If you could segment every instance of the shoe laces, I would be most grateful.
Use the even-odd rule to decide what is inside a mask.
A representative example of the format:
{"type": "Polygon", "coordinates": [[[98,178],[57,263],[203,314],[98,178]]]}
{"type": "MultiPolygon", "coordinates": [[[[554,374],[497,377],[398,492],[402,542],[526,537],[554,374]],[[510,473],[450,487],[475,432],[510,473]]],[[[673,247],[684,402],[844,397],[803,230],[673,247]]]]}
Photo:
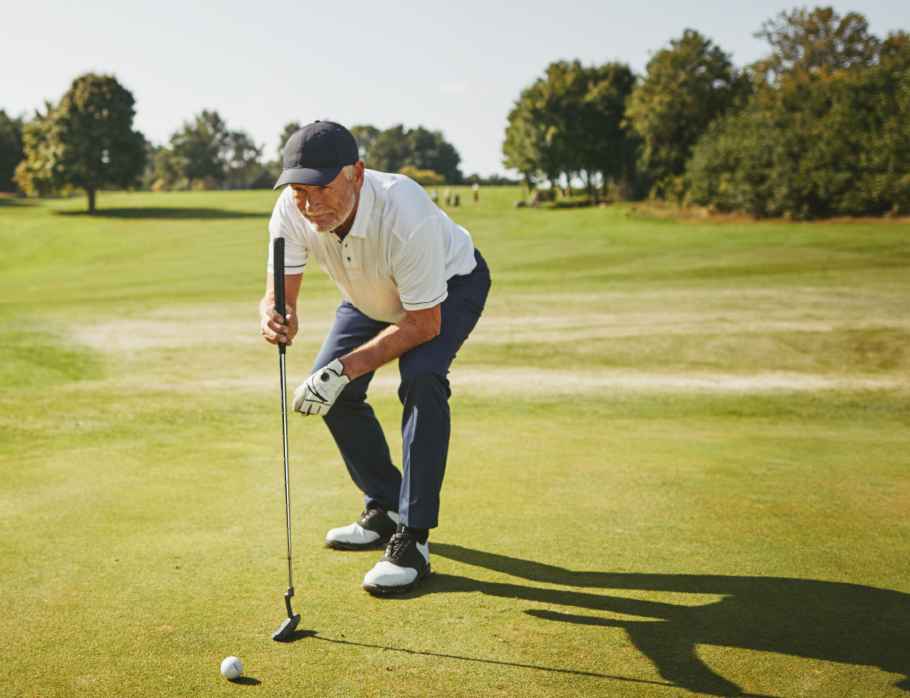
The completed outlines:
{"type": "Polygon", "coordinates": [[[415,537],[401,533],[397,533],[392,536],[388,545],[386,553],[389,557],[396,558],[407,550],[410,545],[417,543],[417,539],[415,537]]]}

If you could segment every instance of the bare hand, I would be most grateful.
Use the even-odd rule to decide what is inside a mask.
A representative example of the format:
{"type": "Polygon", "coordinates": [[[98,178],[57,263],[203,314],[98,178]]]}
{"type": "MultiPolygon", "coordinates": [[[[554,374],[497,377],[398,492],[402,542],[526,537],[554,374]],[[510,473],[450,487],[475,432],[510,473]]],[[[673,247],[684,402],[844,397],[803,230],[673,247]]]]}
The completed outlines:
{"type": "Polygon", "coordinates": [[[278,312],[273,304],[261,311],[261,335],[271,344],[285,343],[288,347],[293,344],[292,340],[298,332],[298,324],[296,314],[292,309],[288,308],[284,319],[278,312]]]}

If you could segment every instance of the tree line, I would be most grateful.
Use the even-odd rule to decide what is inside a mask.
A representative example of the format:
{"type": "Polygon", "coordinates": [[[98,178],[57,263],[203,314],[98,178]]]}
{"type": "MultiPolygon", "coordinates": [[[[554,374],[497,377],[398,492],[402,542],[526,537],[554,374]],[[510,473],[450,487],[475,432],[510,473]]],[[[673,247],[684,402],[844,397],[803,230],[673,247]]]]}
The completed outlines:
{"type": "Polygon", "coordinates": [[[523,91],[511,111],[503,145],[504,165],[518,170],[530,186],[582,179],[593,199],[604,195],[628,198],[649,197],[765,216],[811,217],[910,213],[910,37],[902,31],[881,39],[871,34],[866,19],[856,12],[840,17],[831,7],[785,12],[765,23],[755,35],[769,42],[769,55],[754,64],[737,69],[728,53],[691,28],[651,57],[644,75],[637,76],[623,63],[584,68],[578,61],[552,63],[544,76],[523,91]]]}
{"type": "MultiPolygon", "coordinates": [[[[106,188],[167,190],[271,188],[281,172],[284,145],[291,134],[302,126],[296,122],[288,123],[281,134],[275,160],[263,161],[265,147],[257,144],[245,131],[230,129],[218,112],[205,110],[172,134],[167,145],[155,146],[132,127],[135,114],[133,95],[112,76],[86,74],[76,79],[57,105],[46,103],[44,112],[38,111],[31,120],[12,118],[0,109],[0,191],[40,196],[85,190],[89,211],[94,213],[97,192],[106,188]]],[[[401,172],[425,184],[459,184],[465,180],[459,168],[461,158],[454,146],[439,132],[419,126],[410,130],[399,124],[383,131],[367,124],[351,128],[367,167],[388,172],[401,172]]],[[[478,181],[476,174],[467,180],[478,181]]]]}

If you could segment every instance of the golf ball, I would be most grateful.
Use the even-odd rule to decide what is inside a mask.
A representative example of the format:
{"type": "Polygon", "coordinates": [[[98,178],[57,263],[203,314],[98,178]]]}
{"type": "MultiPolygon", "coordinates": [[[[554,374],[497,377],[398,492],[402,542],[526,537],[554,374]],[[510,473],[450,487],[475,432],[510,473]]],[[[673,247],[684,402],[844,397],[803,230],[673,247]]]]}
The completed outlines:
{"type": "Polygon", "coordinates": [[[241,676],[243,672],[243,667],[240,659],[234,656],[226,657],[221,664],[221,672],[224,677],[229,680],[234,680],[241,676]]]}

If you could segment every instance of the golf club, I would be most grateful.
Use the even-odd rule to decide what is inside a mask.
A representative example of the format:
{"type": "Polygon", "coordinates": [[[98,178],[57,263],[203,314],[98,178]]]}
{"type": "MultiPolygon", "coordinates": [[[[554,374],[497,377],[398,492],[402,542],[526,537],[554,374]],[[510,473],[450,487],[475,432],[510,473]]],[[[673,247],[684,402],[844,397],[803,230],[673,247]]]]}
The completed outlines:
{"type": "MultiPolygon", "coordinates": [[[[286,389],[286,345],[279,342],[281,404],[282,410],[285,497],[286,505],[287,539],[289,585],[284,596],[288,617],[271,637],[276,641],[287,641],[300,623],[300,614],[293,614],[291,599],[294,595],[292,567],[290,505],[288,457],[288,433],[286,389]]],[[[276,311],[284,318],[286,314],[285,289],[284,239],[279,237],[273,240],[273,269],[275,304],[276,311]]]]}

